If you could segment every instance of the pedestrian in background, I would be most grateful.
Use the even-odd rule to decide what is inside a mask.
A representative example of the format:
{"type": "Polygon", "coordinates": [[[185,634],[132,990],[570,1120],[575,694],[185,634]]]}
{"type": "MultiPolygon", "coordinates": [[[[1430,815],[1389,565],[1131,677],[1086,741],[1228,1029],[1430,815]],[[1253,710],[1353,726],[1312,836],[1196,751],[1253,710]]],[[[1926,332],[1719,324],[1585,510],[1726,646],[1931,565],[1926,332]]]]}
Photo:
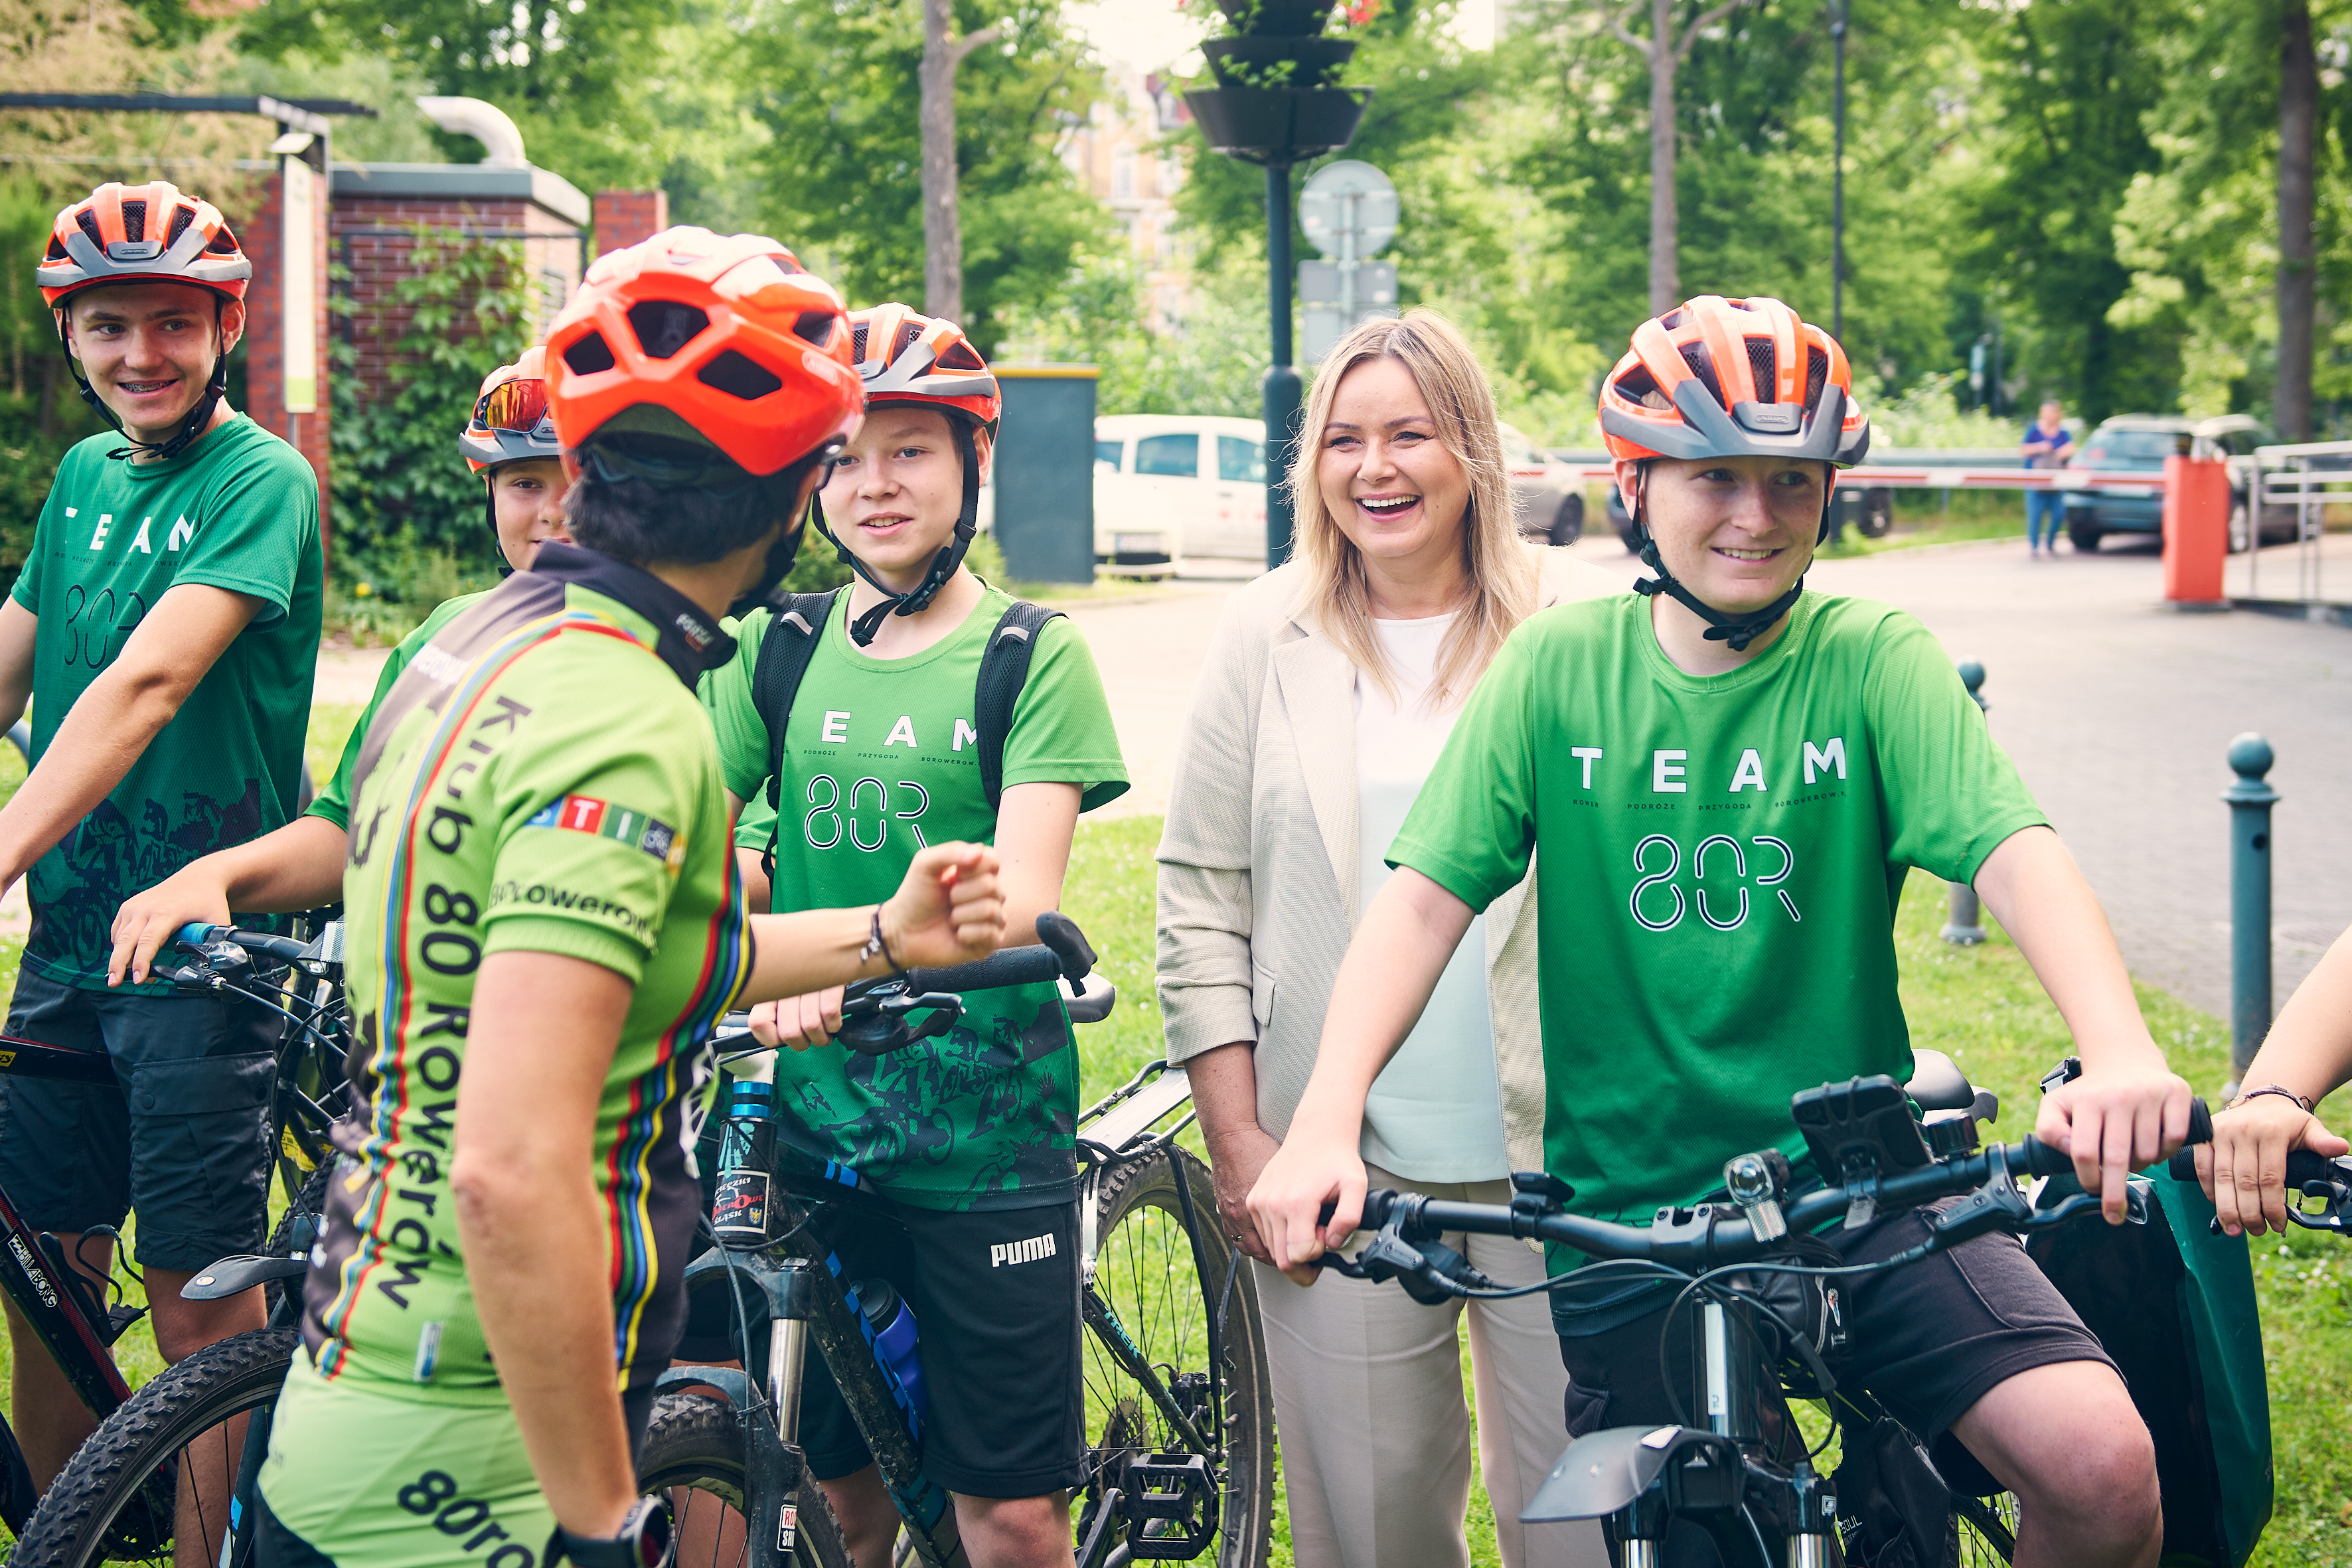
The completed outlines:
{"type": "MultiPolygon", "coordinates": [[[[2036,422],[2026,428],[2020,450],[2025,468],[2036,469],[2062,468],[2076,449],[2074,440],[2063,425],[2063,405],[2054,399],[2042,404],[2036,422]]],[[[2054,489],[2026,490],[2025,497],[2030,554],[2045,553],[2053,556],[2063,511],[2063,493],[2054,489]]]]}
{"type": "MultiPolygon", "coordinates": [[[[1160,862],[1158,970],[1170,1058],[1187,1067],[1210,1153],[1222,1220],[1254,1264],[1265,1319],[1294,1550],[1299,1568],[1464,1568],[1473,1433],[1461,1384],[1460,1302],[1424,1307],[1394,1288],[1329,1276],[1306,1290],[1272,1268],[1243,1201],[1289,1126],[1309,1073],[1339,966],[1360,913],[1389,877],[1388,848],[1472,690],[1512,629],[1542,606],[1626,590],[1626,580],[1517,538],[1493,398],[1473,353],[1444,321],[1421,310],[1363,325],[1335,348],[1316,384],[1290,484],[1297,503],[1299,557],[1236,593],[1223,617],[1181,736],[1160,862]]],[[[1507,1173],[1539,1165],[1543,1086],[1537,994],[1537,901],[1529,880],[1470,926],[1418,1027],[1372,1089],[1360,1146],[1375,1184],[1487,1204],[1508,1202],[1507,1173]]],[[[1517,1516],[1566,1443],[1563,1373],[1544,1295],[1467,1308],[1479,1458],[1506,1568],[1595,1568],[1606,1560],[1598,1531],[1587,1524],[1520,1526],[1517,1516]]],[[[1512,1239],[1447,1237],[1499,1284],[1538,1284],[1542,1258],[1512,1239]]]]}

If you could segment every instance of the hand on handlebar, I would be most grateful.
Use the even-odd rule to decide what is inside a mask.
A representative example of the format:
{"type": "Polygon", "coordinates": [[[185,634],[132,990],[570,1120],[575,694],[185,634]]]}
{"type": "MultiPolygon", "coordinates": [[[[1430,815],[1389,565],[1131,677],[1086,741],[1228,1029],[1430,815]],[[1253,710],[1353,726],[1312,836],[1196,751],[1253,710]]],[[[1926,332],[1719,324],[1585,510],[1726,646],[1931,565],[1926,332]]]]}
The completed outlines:
{"type": "Polygon", "coordinates": [[[2217,1217],[2226,1235],[2283,1233],[2288,1228],[2285,1175],[2289,1151],[2303,1149],[2330,1159],[2352,1152],[2352,1143],[2328,1131],[2319,1119],[2282,1096],[2263,1095],[2214,1116],[2212,1143],[2194,1150],[2198,1181],[2215,1205],[2217,1217]]]}
{"type": "Polygon", "coordinates": [[[2110,1225],[2125,1223],[2128,1178],[2133,1172],[2169,1156],[2188,1136],[2191,1094],[2187,1082],[2157,1058],[2144,1063],[2086,1069],[2083,1075],[2044,1095],[2032,1135],[2042,1142],[2067,1152],[2084,1191],[2099,1194],[2103,1215],[2110,1225]]]}
{"type": "Polygon", "coordinates": [[[142,984],[149,980],[157,952],[169,949],[177,932],[189,923],[226,926],[232,920],[225,887],[199,860],[121,902],[111,926],[112,951],[109,959],[108,984],[142,984]]]}
{"type": "Polygon", "coordinates": [[[1311,1263],[1327,1250],[1337,1248],[1358,1228],[1368,1183],[1365,1167],[1351,1143],[1321,1142],[1294,1123],[1291,1135],[1267,1162],[1247,1198],[1248,1210],[1268,1256],[1295,1284],[1312,1285],[1318,1274],[1311,1263]],[[1318,1223],[1328,1205],[1328,1223],[1318,1223]]]}
{"type": "Polygon", "coordinates": [[[756,1005],[748,1015],[751,1032],[759,1044],[801,1052],[830,1044],[842,1028],[845,987],[835,986],[817,992],[756,1005]]]}
{"type": "Polygon", "coordinates": [[[951,843],[920,849],[910,864],[899,889],[881,908],[881,925],[890,956],[903,968],[951,965],[981,959],[996,950],[1005,933],[1004,907],[998,878],[999,862],[996,851],[988,846],[951,843]]]}

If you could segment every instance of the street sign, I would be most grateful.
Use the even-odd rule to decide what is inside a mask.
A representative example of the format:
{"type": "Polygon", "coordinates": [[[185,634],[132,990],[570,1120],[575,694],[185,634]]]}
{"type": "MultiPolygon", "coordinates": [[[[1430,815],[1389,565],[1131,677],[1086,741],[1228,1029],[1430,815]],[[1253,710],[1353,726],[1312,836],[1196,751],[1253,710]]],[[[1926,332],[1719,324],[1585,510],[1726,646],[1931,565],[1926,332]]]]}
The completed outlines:
{"type": "Polygon", "coordinates": [[[1396,315],[1396,267],[1367,260],[1396,237],[1400,213],[1395,187],[1379,169],[1360,161],[1342,160],[1324,167],[1307,181],[1299,200],[1299,222],[1309,241],[1330,260],[1301,262],[1297,284],[1304,310],[1303,360],[1318,363],[1354,325],[1370,317],[1396,315]]]}

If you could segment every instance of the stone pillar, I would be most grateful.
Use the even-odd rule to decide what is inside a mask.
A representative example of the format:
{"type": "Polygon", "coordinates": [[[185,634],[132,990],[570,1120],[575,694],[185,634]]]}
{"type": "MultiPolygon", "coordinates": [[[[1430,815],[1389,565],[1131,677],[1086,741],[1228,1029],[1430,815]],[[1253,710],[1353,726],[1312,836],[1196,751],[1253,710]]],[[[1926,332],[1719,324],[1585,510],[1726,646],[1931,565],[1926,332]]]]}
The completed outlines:
{"type": "Polygon", "coordinates": [[[651,190],[607,190],[597,193],[593,199],[593,216],[595,255],[603,254],[640,242],[668,227],[667,192],[658,188],[651,190]]]}
{"type": "Polygon", "coordinates": [[[268,178],[264,203],[250,222],[239,231],[239,239],[255,269],[247,293],[246,414],[295,447],[311,465],[318,478],[322,544],[330,539],[330,320],[328,305],[329,181],[306,157],[278,158],[278,171],[268,178]],[[287,363],[285,278],[286,207],[289,163],[309,177],[311,351],[307,367],[287,363]],[[306,367],[310,374],[312,408],[289,410],[288,372],[293,370],[297,382],[296,401],[304,401],[299,383],[306,367]]]}

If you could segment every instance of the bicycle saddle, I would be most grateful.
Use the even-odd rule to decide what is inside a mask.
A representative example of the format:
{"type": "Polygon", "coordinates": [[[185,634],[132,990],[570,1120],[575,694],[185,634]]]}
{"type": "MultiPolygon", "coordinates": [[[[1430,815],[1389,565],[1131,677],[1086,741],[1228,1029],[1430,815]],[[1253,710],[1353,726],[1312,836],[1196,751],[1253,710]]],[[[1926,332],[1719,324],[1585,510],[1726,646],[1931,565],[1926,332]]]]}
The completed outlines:
{"type": "Polygon", "coordinates": [[[1977,1092],[1949,1056],[1930,1049],[1914,1048],[1915,1071],[1905,1087],[1907,1095],[1925,1111],[1971,1110],[1977,1092]]]}

